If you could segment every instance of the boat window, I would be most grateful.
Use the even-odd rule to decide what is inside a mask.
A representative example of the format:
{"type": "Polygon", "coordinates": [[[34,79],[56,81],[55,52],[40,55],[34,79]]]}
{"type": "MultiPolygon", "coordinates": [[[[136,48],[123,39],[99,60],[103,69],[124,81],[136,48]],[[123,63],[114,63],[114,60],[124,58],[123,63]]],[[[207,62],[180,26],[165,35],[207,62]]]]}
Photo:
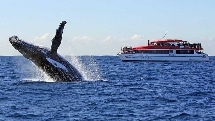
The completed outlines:
{"type": "Polygon", "coordinates": [[[176,54],[194,54],[194,50],[176,50],[176,54]]]}
{"type": "Polygon", "coordinates": [[[139,53],[148,54],[169,54],[169,50],[135,50],[135,53],[139,53]]]}
{"type": "Polygon", "coordinates": [[[173,50],[169,50],[169,53],[173,53],[173,50]]]}

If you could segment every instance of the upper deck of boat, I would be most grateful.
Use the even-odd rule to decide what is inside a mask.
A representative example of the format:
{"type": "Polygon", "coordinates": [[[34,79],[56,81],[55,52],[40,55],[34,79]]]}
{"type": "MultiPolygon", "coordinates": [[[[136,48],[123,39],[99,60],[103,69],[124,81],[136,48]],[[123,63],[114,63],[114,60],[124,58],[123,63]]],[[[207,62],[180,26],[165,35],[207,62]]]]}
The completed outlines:
{"type": "Polygon", "coordinates": [[[154,49],[183,49],[198,50],[203,50],[202,45],[201,47],[201,43],[192,43],[192,44],[187,41],[180,40],[176,39],[167,39],[163,40],[158,40],[150,42],[148,39],[148,45],[142,46],[137,46],[132,48],[132,50],[139,50],[154,49]]]}

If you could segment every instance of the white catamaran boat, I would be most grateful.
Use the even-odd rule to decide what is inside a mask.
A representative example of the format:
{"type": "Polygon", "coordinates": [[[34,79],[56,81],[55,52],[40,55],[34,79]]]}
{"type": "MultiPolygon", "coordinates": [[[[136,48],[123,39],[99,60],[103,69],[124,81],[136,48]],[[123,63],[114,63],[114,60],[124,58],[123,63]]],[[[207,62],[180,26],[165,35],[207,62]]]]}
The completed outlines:
{"type": "Polygon", "coordinates": [[[158,40],[150,42],[148,39],[148,45],[144,46],[130,47],[125,47],[121,48],[121,50],[118,54],[121,60],[124,61],[209,61],[209,57],[207,54],[203,53],[203,47],[202,49],[201,43],[192,43],[192,44],[186,41],[175,39],[166,39],[162,40],[158,40]]]}

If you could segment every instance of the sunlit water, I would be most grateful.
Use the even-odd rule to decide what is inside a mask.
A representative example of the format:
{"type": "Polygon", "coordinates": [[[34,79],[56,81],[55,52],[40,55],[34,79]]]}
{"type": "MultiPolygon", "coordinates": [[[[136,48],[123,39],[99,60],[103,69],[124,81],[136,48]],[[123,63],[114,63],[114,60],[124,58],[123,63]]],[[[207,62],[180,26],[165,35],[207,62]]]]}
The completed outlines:
{"type": "Polygon", "coordinates": [[[92,56],[70,57],[66,57],[80,72],[84,77],[84,81],[76,82],[55,82],[42,72],[29,61],[23,57],[2,57],[0,59],[0,115],[0,120],[8,120],[12,121],[21,120],[27,120],[31,121],[36,120],[52,121],[57,120],[105,120],[129,121],[134,120],[195,120],[215,120],[215,58],[211,56],[211,62],[121,62],[117,56],[92,56]]]}

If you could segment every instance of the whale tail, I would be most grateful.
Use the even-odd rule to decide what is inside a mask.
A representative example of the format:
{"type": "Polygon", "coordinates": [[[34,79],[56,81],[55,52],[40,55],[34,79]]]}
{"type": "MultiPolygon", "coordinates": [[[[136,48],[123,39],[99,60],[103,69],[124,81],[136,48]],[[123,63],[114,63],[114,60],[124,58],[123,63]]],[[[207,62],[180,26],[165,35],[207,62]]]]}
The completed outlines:
{"type": "Polygon", "coordinates": [[[51,53],[56,54],[57,52],[57,50],[61,43],[63,31],[64,27],[67,22],[66,21],[62,21],[59,26],[57,30],[56,29],[56,34],[54,38],[52,39],[51,52],[51,53]]]}

